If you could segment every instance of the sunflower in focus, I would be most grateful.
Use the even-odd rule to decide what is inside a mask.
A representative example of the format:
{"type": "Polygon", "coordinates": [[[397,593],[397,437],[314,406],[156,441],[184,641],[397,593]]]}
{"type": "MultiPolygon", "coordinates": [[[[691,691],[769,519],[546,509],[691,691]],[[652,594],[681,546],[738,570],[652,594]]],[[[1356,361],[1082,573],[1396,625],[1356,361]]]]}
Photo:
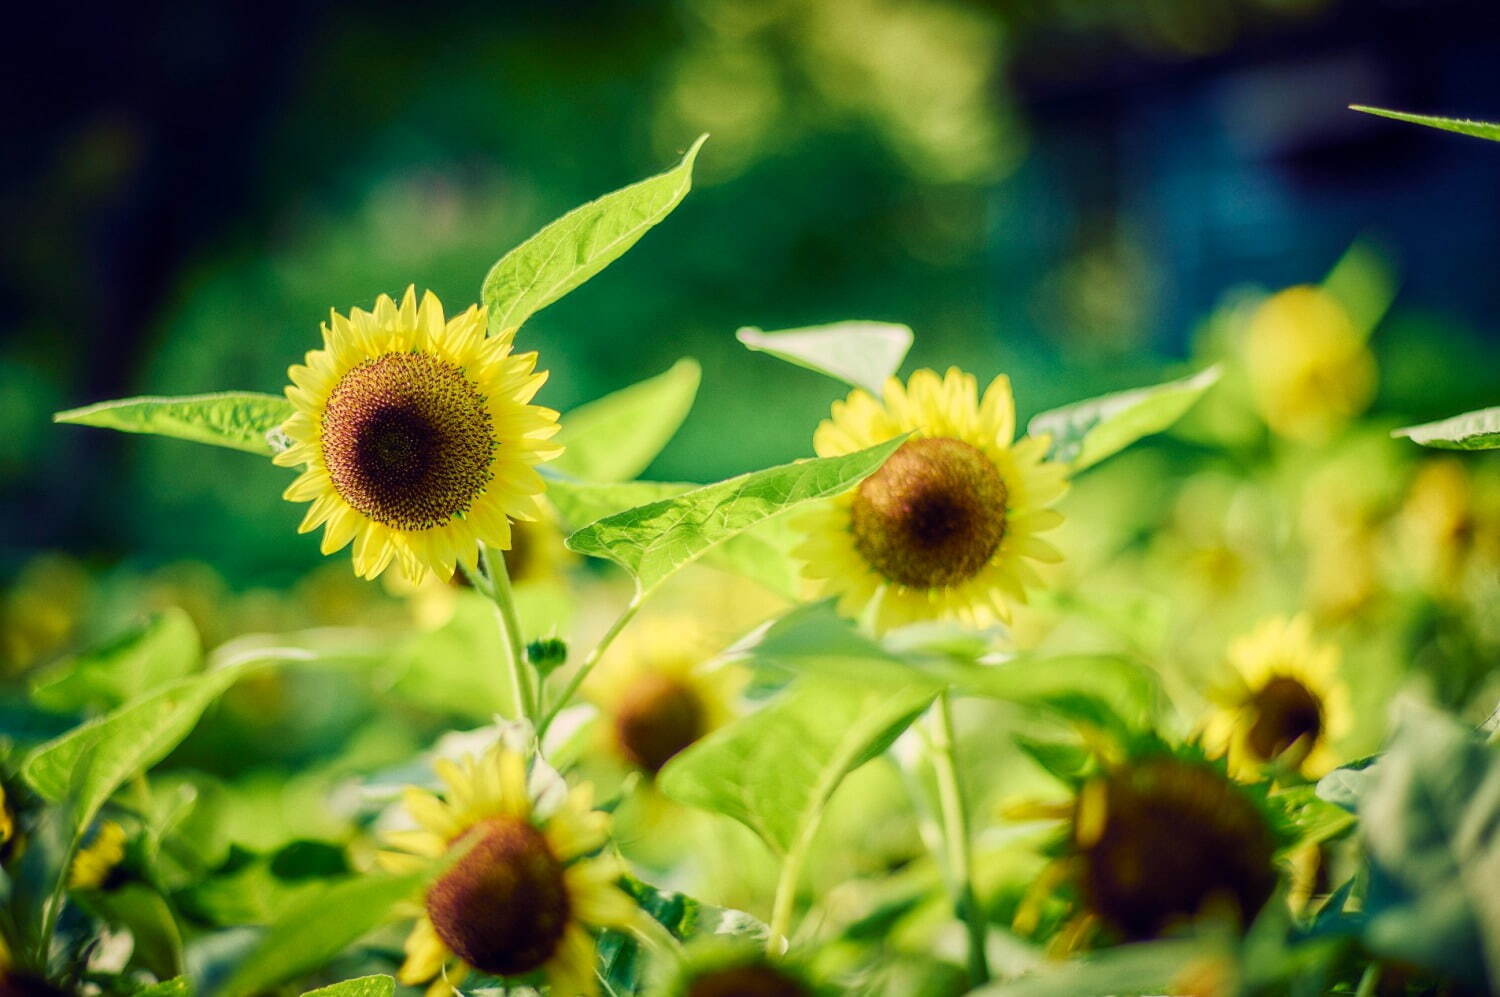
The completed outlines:
{"type": "Polygon", "coordinates": [[[640,619],[615,642],[586,684],[586,692],[607,720],[605,735],[610,750],[631,765],[653,776],[678,753],[734,718],[733,704],[748,679],[742,667],[710,660],[719,649],[704,628],[685,617],[671,616],[640,619]]]}
{"type": "Polygon", "coordinates": [[[486,337],[486,312],[476,306],[448,321],[436,296],[426,292],[419,307],[412,287],[399,306],[382,294],[371,313],[353,308],[347,318],[335,312],[323,327],[324,346],[290,369],[286,394],[297,411],[281,428],[291,444],[274,458],[277,465],[306,467],[283,495],[287,500],[312,502],[299,531],[324,527],[322,552],[331,555],[352,541],[355,572],[374,579],[395,560],[408,580],[419,581],[430,571],[449,578],[459,563],[473,564],[480,542],[502,550],[511,547],[511,520],[537,520],[544,483],[533,466],[562,452],[548,440],[559,430],[555,411],[529,404],[547,377],[535,371],[536,354],[511,354],[514,329],[486,337]]]}
{"type": "Polygon", "coordinates": [[[630,929],[637,924],[638,911],[632,899],[614,884],[622,871],[613,859],[593,856],[607,841],[609,815],[592,809],[592,787],[579,785],[550,814],[535,807],[528,793],[526,765],[520,754],[498,743],[479,757],[437,761],[435,768],[447,791],[444,798],[414,787],[406,789],[402,802],[419,829],[389,832],[385,842],[396,851],[381,852],[381,865],[396,873],[441,866],[453,848],[458,856],[428,887],[418,921],[407,940],[398,979],[409,986],[430,982],[429,997],[447,997],[472,969],[502,977],[544,975],[555,997],[596,995],[594,928],[630,929]]]}
{"type": "Polygon", "coordinates": [[[1267,299],[1250,317],[1244,353],[1255,408],[1278,435],[1309,442],[1325,441],[1353,417],[1364,411],[1373,397],[1376,375],[1375,360],[1343,305],[1334,296],[1317,287],[1301,286],[1284,290],[1267,299]]]}
{"type": "Polygon", "coordinates": [[[1338,675],[1339,650],[1334,646],[1315,644],[1310,620],[1305,614],[1290,618],[1280,617],[1269,619],[1231,644],[1228,657],[1235,672],[1235,684],[1214,694],[1220,702],[1204,729],[1203,742],[1211,753],[1227,753],[1231,770],[1241,779],[1256,779],[1261,766],[1274,761],[1311,779],[1327,773],[1338,761],[1331,745],[1346,733],[1352,720],[1347,688],[1338,675]]]}
{"type": "Polygon", "coordinates": [[[857,618],[873,606],[873,626],[878,631],[929,619],[954,619],[975,627],[1010,619],[1010,604],[1026,602],[1026,588],[1041,584],[1031,561],[1055,563],[1062,555],[1038,535],[1062,523],[1062,515],[1050,507],[1066,490],[1066,467],[1043,461],[1048,440],[1031,436],[1014,443],[1014,402],[1008,377],[998,376],[979,399],[974,377],[951,367],[941,379],[933,370],[917,370],[906,385],[888,378],[881,402],[859,389],[837,402],[814,434],[814,448],[820,457],[848,454],[908,432],[913,434],[882,466],[855,489],[798,520],[807,537],[794,552],[805,562],[803,572],[827,594],[838,596],[840,612],[857,618]]]}

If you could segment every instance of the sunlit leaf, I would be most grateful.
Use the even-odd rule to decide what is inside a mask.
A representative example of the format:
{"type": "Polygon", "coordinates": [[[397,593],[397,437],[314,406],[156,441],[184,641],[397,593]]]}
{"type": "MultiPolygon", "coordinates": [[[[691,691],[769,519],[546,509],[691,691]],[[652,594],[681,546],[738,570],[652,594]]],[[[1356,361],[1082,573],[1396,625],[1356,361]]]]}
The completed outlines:
{"type": "Polygon", "coordinates": [[[186,976],[177,976],[133,992],[132,997],[189,997],[193,992],[192,981],[186,976]]]}
{"type": "Polygon", "coordinates": [[[170,680],[181,678],[193,671],[201,660],[202,651],[200,639],[189,615],[175,605],[105,645],[58,663],[34,680],[31,699],[46,708],[63,712],[112,708],[170,680]]]}
{"type": "Polygon", "coordinates": [[[1166,994],[1194,961],[1212,953],[1213,949],[1202,940],[1149,942],[1115,947],[1064,962],[1056,962],[1014,981],[994,984],[972,992],[972,997],[1110,997],[1121,994],[1166,994]]]}
{"type": "MultiPolygon", "coordinates": [[[[736,938],[763,943],[770,933],[765,924],[743,911],[712,906],[679,892],[662,890],[628,875],[621,879],[622,886],[642,909],[679,941],[687,941],[699,937],[713,937],[722,940],[736,938]]],[[[627,933],[611,930],[603,933],[598,944],[598,974],[607,994],[629,994],[638,992],[648,976],[649,960],[639,940],[627,933]]]]}
{"type": "Polygon", "coordinates": [[[615,561],[634,575],[642,592],[650,591],[680,568],[712,548],[751,527],[807,501],[833,496],[845,491],[877,469],[902,441],[900,437],[849,455],[806,460],[743,475],[611,515],[582,528],[567,539],[568,546],[578,552],[615,561]]]}
{"type": "Polygon", "coordinates": [[[1338,836],[1354,826],[1355,818],[1348,810],[1320,796],[1315,786],[1307,785],[1283,791],[1276,796],[1280,807],[1287,815],[1296,833],[1296,844],[1300,846],[1322,842],[1338,836]]]}
{"type": "Polygon", "coordinates": [[[675,756],[660,772],[660,786],[666,794],[679,801],[729,816],[750,828],[774,850],[783,854],[804,842],[815,831],[827,803],[846,775],[886,749],[935,697],[933,690],[869,682],[859,685],[807,677],[795,683],[765,707],[712,734],[675,756]]]}
{"type": "Polygon", "coordinates": [[[739,341],[753,351],[764,352],[796,365],[865,389],[879,397],[886,379],[898,370],[913,341],[913,331],[905,325],[866,321],[847,321],[828,325],[772,332],[766,332],[754,327],[742,327],[736,334],[739,341]]]}
{"type": "Polygon", "coordinates": [[[415,895],[425,880],[424,873],[402,876],[363,875],[331,886],[286,911],[269,929],[219,991],[219,997],[249,997],[322,966],[354,942],[388,920],[394,905],[415,895]]]}
{"type": "Polygon", "coordinates": [[[377,974],[343,981],[307,992],[302,997],[392,997],[395,989],[395,979],[389,975],[377,974]]]}
{"type": "Polygon", "coordinates": [[[1500,448],[1500,405],[1459,415],[1433,422],[1394,430],[1392,435],[1397,438],[1404,437],[1424,446],[1440,449],[1463,450],[1483,450],[1500,448]]]}
{"type": "Polygon", "coordinates": [[[1418,114],[1361,105],[1350,105],[1351,109],[1373,115],[1493,141],[1500,141],[1500,123],[1495,123],[1418,114]]]}
{"type": "Polygon", "coordinates": [[[121,431],[177,438],[269,456],[275,451],[269,436],[293,414],[292,406],[284,397],[253,392],[221,392],[211,394],[171,397],[141,397],[105,402],[57,413],[53,417],[56,422],[108,428],[121,431]]]}
{"type": "Polygon", "coordinates": [[[502,257],[489,272],[482,285],[482,301],[488,310],[491,329],[499,330],[522,325],[531,315],[569,293],[622,255],[651,228],[664,219],[689,192],[694,161],[707,136],[700,136],[677,166],[666,172],[601,197],[569,212],[502,257]]]}
{"type": "Polygon", "coordinates": [[[1051,439],[1049,459],[1069,463],[1075,473],[1096,464],[1142,438],[1165,430],[1181,418],[1220,377],[1220,370],[1216,365],[1189,377],[1149,387],[1113,393],[1044,412],[1034,417],[1029,423],[1028,433],[1033,436],[1049,435],[1051,439]]]}
{"type": "Polygon", "coordinates": [[[1147,729],[1155,715],[1163,695],[1153,672],[1133,659],[1108,653],[1049,656],[1023,656],[995,665],[980,665],[949,673],[956,688],[969,694],[1045,708],[1074,720],[1114,723],[1117,718],[1133,729],[1147,729]],[[1103,705],[1108,712],[1100,713],[1093,704],[1103,705]]]}
{"type": "Polygon", "coordinates": [[[644,505],[686,492],[702,486],[686,483],[643,481],[602,483],[589,481],[549,480],[546,495],[556,509],[564,524],[574,530],[598,520],[635,507],[644,505]]]}
{"type": "Polygon", "coordinates": [[[632,480],[646,468],[681,426],[696,396],[702,371],[696,361],[683,358],[665,372],[581,406],[562,416],[558,441],[566,447],[562,456],[551,462],[550,468],[586,481],[615,482],[632,480]]]}

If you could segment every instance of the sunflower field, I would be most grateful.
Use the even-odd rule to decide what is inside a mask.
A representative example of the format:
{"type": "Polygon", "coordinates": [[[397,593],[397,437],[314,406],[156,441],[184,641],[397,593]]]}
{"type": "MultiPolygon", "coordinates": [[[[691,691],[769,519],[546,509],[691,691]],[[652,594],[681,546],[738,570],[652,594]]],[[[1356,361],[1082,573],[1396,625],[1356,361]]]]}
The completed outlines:
{"type": "MultiPolygon", "coordinates": [[[[695,252],[674,228],[719,137],[676,142],[665,171],[608,192],[492,252],[461,243],[467,290],[426,290],[420,275],[357,299],[315,289],[317,268],[282,259],[283,278],[236,289],[205,275],[212,305],[185,306],[164,355],[220,323],[233,347],[190,370],[202,393],[145,394],[56,409],[51,437],[140,443],[181,559],[101,562],[80,551],[31,552],[0,593],[0,997],[392,997],[396,994],[579,997],[1476,995],[1500,993],[1500,410],[1444,407],[1459,392],[1428,383],[1423,361],[1384,366],[1402,275],[1377,240],[1357,239],[1300,282],[1222,294],[1171,363],[1117,363],[1111,390],[1065,399],[1026,362],[1011,372],[950,332],[866,319],[721,331],[712,363],[682,355],[671,328],[635,345],[596,340],[609,358],[649,349],[650,376],[572,401],[551,394],[549,342],[532,318],[564,298],[588,299],[595,278],[639,243],[664,258],[695,252]],[[318,564],[259,587],[234,583],[216,538],[233,530],[246,564],[266,548],[297,550],[318,564]],[[284,280],[289,297],[268,316],[317,300],[284,337],[245,309],[284,280]],[[775,460],[757,435],[791,411],[798,444],[775,460]],[[286,374],[280,383],[255,379],[265,342],[286,374]],[[662,457],[684,436],[697,463],[662,457]]],[[[1500,171],[1500,125],[1357,107],[1346,116],[1478,150],[1500,171]]],[[[1469,376],[1500,403],[1492,351],[1469,376]]],[[[729,122],[722,170],[750,154],[729,122]]]]}

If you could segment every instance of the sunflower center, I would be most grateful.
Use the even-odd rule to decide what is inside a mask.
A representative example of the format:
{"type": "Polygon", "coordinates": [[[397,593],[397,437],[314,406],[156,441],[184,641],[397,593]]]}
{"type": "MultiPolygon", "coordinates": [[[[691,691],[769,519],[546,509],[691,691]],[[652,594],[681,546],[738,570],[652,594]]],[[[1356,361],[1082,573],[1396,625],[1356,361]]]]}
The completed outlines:
{"type": "Polygon", "coordinates": [[[335,489],[351,507],[373,520],[398,530],[412,532],[440,526],[467,510],[489,482],[495,445],[485,397],[460,367],[427,353],[386,353],[363,362],[347,371],[331,392],[322,422],[322,454],[335,489]]]}
{"type": "Polygon", "coordinates": [[[1080,842],[1084,861],[1083,890],[1089,910],[1129,940],[1153,938],[1178,921],[1191,918],[1207,907],[1226,905],[1246,921],[1254,917],[1272,893],[1275,881],[1272,865],[1274,842],[1265,818],[1239,788],[1207,766],[1166,758],[1129,766],[1109,775],[1104,788],[1104,822],[1095,841],[1080,842]]]}
{"type": "Polygon", "coordinates": [[[687,997],[806,997],[808,991],[802,984],[772,967],[763,965],[751,965],[709,971],[694,978],[687,991],[687,997]]]}
{"type": "Polygon", "coordinates": [[[859,485],[852,507],[852,529],[855,547],[866,562],[886,579],[913,588],[935,588],[956,584],[974,577],[990,560],[1002,541],[1006,527],[1007,488],[994,464],[975,446],[950,438],[925,438],[906,441],[882,467],[859,485]]]}
{"type": "Polygon", "coordinates": [[[1247,735],[1247,746],[1261,760],[1269,760],[1278,756],[1303,737],[1309,747],[1323,730],[1322,713],[1320,701],[1301,681],[1285,676],[1274,676],[1254,695],[1251,702],[1256,718],[1247,735]]]}
{"type": "Polygon", "coordinates": [[[475,969],[498,975],[518,975],[538,968],[554,955],[566,929],[571,911],[562,866],[539,831],[527,822],[513,818],[493,818],[481,824],[482,834],[462,857],[428,889],[426,910],[437,934],[453,953],[475,969]]]}
{"type": "Polygon", "coordinates": [[[621,750],[634,763],[650,773],[656,773],[668,760],[700,738],[705,732],[707,718],[702,700],[694,690],[680,679],[648,672],[636,678],[622,694],[615,712],[615,734],[621,750]]]}

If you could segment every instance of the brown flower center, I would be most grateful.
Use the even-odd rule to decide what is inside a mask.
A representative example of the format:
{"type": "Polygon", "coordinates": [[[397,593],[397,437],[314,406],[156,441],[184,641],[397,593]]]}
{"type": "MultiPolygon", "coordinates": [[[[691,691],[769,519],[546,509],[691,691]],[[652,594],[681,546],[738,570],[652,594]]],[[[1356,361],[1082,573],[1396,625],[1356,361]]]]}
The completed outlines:
{"type": "Polygon", "coordinates": [[[706,731],[706,713],[703,702],[695,690],[679,679],[656,673],[645,673],[634,679],[624,691],[616,708],[614,720],[616,737],[622,751],[631,762],[654,775],[671,758],[698,740],[706,731]]]}
{"type": "Polygon", "coordinates": [[[322,454],[335,489],[349,505],[376,522],[403,531],[418,531],[440,526],[467,510],[491,479],[490,467],[496,445],[484,396],[459,367],[427,353],[387,353],[365,361],[347,371],[331,392],[322,419],[322,454]]]}
{"type": "Polygon", "coordinates": [[[1085,868],[1083,888],[1087,908],[1120,934],[1131,941],[1155,937],[1170,926],[1216,904],[1225,905],[1246,921],[1253,918],[1269,897],[1276,882],[1271,862],[1275,843],[1266,820],[1240,788],[1207,766],[1163,757],[1123,768],[1109,775],[1104,786],[1104,822],[1095,841],[1079,841],[1085,868]]]}
{"type": "Polygon", "coordinates": [[[804,985],[771,966],[761,965],[750,965],[709,971],[694,978],[688,988],[687,997],[806,997],[808,991],[804,985]]]}
{"type": "Polygon", "coordinates": [[[1284,676],[1274,676],[1250,700],[1256,717],[1248,733],[1246,743],[1252,753],[1262,761],[1268,761],[1280,755],[1300,739],[1305,738],[1304,745],[1310,748],[1322,731],[1323,721],[1320,701],[1301,681],[1284,676]]]}
{"type": "Polygon", "coordinates": [[[966,442],[947,438],[923,438],[906,441],[880,469],[860,483],[852,508],[852,529],[855,547],[866,562],[886,579],[913,588],[936,588],[956,584],[974,577],[991,559],[1005,535],[1007,488],[993,463],[979,450],[966,442]]]}
{"type": "Polygon", "coordinates": [[[475,969],[499,975],[518,975],[542,966],[556,952],[570,917],[570,905],[561,864],[540,832],[527,822],[513,818],[491,818],[463,840],[479,835],[465,854],[430,887],[426,899],[426,911],[438,935],[453,953],[475,969]]]}

